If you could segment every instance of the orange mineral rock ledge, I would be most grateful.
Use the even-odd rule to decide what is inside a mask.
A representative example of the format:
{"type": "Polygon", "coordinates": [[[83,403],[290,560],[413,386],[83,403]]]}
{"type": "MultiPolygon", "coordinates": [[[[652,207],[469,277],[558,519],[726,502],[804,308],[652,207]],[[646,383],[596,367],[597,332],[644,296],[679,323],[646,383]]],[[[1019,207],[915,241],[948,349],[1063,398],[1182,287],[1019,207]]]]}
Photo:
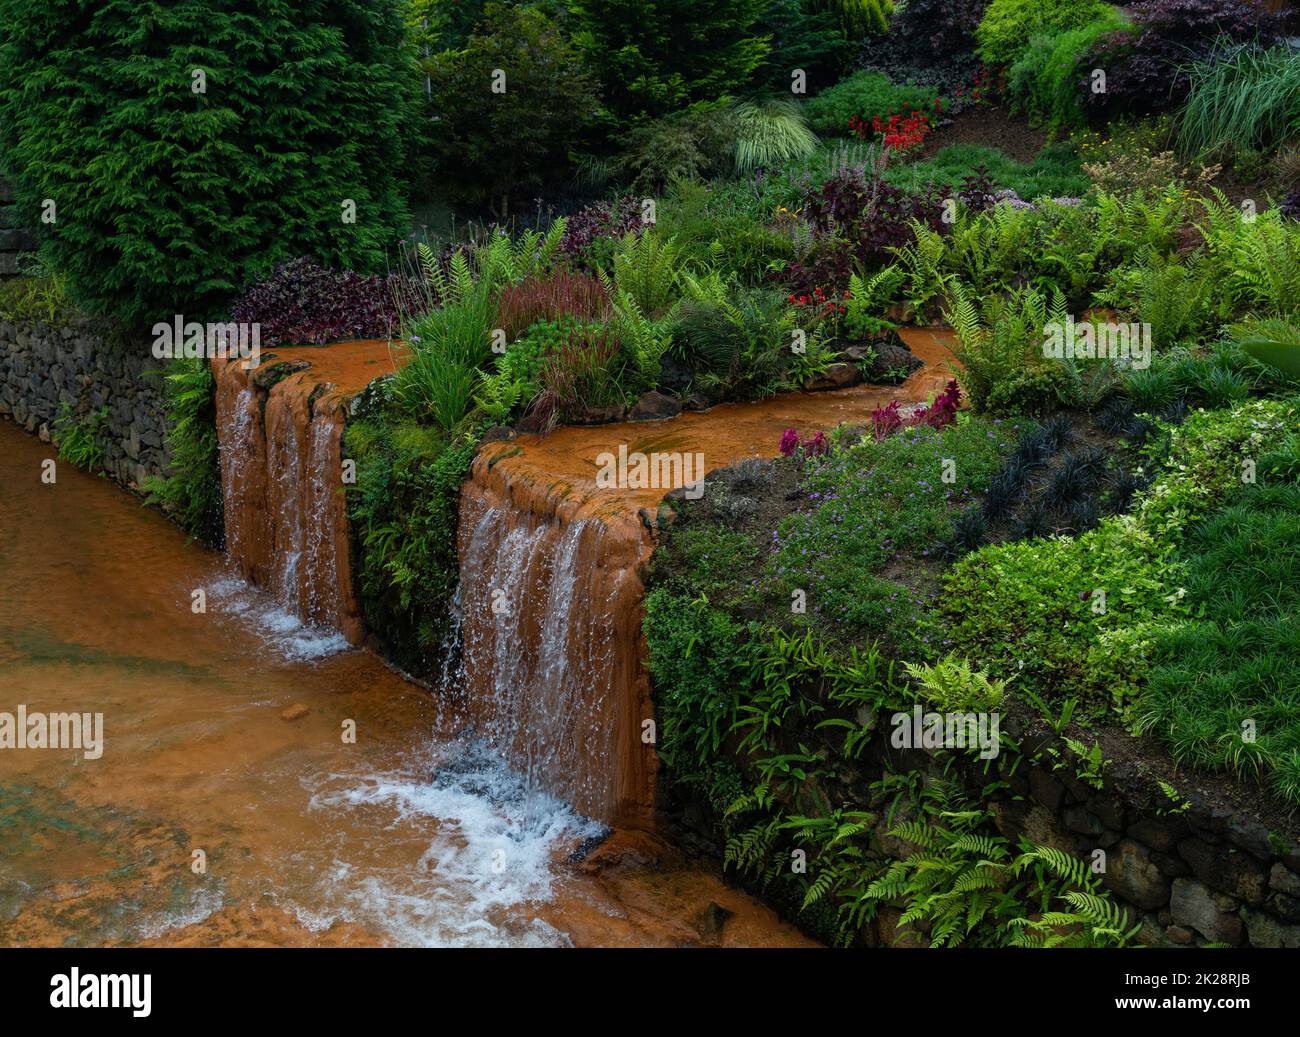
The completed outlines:
{"type": "Polygon", "coordinates": [[[340,630],[353,645],[362,642],[363,626],[353,587],[346,509],[341,480],[341,444],[347,401],[375,378],[395,370],[400,346],[379,339],[320,346],[277,347],[263,352],[259,367],[250,371],[238,359],[213,360],[227,548],[230,560],[250,583],[269,590],[305,620],[340,630]],[[283,371],[282,364],[303,367],[275,380],[283,371]]]}
{"type": "Polygon", "coordinates": [[[655,715],[644,661],[642,565],[653,550],[652,535],[639,518],[673,488],[603,488],[597,485],[598,456],[620,452],[702,454],[705,473],[751,458],[776,456],[782,431],[793,426],[804,437],[843,423],[866,424],[875,408],[893,401],[924,403],[951,379],[949,333],[912,329],[901,334],[923,365],[902,385],[783,395],[762,402],[724,405],[666,420],[559,429],[546,436],[530,435],[484,445],[461,494],[459,534],[463,663],[458,712],[487,734],[512,763],[585,814],[617,827],[653,828],[656,752],[643,735],[655,715]]]}

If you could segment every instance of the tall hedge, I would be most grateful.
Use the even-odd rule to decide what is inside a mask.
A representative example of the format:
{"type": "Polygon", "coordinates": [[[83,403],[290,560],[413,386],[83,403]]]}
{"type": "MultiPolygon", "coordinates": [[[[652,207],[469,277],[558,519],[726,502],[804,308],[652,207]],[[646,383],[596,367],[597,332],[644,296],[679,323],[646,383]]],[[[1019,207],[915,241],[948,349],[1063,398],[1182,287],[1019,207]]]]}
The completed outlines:
{"type": "Polygon", "coordinates": [[[408,223],[402,180],[403,134],[420,84],[405,39],[399,0],[261,0],[253,5],[231,0],[0,0],[0,147],[17,184],[20,210],[40,232],[45,260],[67,276],[71,296],[87,311],[146,326],[176,313],[197,318],[217,314],[243,284],[296,254],[363,271],[382,268],[408,223]],[[355,222],[345,222],[345,201],[355,202],[355,222]],[[41,219],[52,199],[54,222],[41,219]]]}

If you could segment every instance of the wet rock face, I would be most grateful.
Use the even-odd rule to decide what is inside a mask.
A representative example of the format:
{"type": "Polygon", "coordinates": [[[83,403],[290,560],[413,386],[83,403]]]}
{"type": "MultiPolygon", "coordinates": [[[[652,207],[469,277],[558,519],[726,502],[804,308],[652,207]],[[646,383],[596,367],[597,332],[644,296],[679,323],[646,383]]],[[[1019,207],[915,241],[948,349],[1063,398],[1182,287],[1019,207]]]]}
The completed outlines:
{"type": "Polygon", "coordinates": [[[393,370],[387,343],[361,342],[320,348],[278,349],[251,373],[238,361],[213,361],[228,556],[246,580],[275,594],[298,618],[342,632],[354,645],[363,639],[360,609],[354,593],[343,477],[342,434],[351,399],[374,379],[393,370]]]}
{"type": "Polygon", "coordinates": [[[159,362],[152,356],[150,340],[111,342],[102,326],[88,321],[61,327],[34,322],[17,323],[0,321],[0,415],[8,416],[30,433],[50,437],[65,409],[78,421],[98,420],[96,442],[103,450],[103,469],[108,476],[127,488],[142,490],[147,478],[165,476],[170,460],[165,445],[167,408],[159,362]]]}
{"type": "Polygon", "coordinates": [[[513,464],[514,455],[494,465],[487,450],[478,456],[462,492],[459,517],[461,662],[459,672],[449,676],[444,691],[462,725],[487,738],[534,785],[573,804],[581,813],[611,825],[649,828],[653,822],[653,777],[657,762],[652,742],[643,741],[644,722],[653,718],[641,649],[642,587],[639,570],[652,544],[636,513],[602,513],[600,493],[584,496],[540,471],[513,464]]]}

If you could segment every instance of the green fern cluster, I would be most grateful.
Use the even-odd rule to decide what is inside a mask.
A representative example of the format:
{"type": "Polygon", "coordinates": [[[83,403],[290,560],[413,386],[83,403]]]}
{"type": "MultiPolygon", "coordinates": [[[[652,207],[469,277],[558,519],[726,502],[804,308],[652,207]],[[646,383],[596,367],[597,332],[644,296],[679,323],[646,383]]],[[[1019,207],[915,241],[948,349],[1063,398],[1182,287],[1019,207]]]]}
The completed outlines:
{"type": "Polygon", "coordinates": [[[1064,327],[1070,317],[1064,295],[1056,288],[1050,298],[1031,286],[1004,296],[989,296],[976,301],[962,282],[953,282],[951,289],[952,309],[945,315],[960,339],[958,358],[962,366],[959,377],[976,411],[1031,414],[1041,412],[1058,401],[1063,371],[1061,365],[1044,363],[1043,351],[1045,331],[1049,324],[1064,327]]]}
{"type": "Polygon", "coordinates": [[[861,892],[859,900],[877,905],[892,904],[900,908],[899,926],[923,935],[931,947],[956,946],[969,943],[979,946],[1074,947],[1125,946],[1139,930],[1125,910],[1110,901],[1087,863],[1054,847],[1036,847],[1022,839],[1018,853],[992,826],[991,814],[968,803],[954,780],[942,780],[925,789],[918,799],[919,815],[894,827],[889,834],[914,848],[906,857],[893,862],[861,892]]]}
{"type": "Polygon", "coordinates": [[[213,375],[209,363],[202,359],[179,358],[171,361],[165,377],[165,389],[168,405],[167,449],[170,457],[170,468],[165,478],[154,477],[145,481],[150,500],[175,515],[189,534],[217,547],[222,545],[223,498],[219,467],[219,448],[216,424],[213,375]]]}
{"type": "Polygon", "coordinates": [[[77,467],[90,471],[102,465],[104,457],[104,449],[97,439],[98,432],[108,413],[108,406],[81,416],[76,415],[69,404],[64,404],[52,430],[52,440],[57,448],[59,457],[77,467]]]}

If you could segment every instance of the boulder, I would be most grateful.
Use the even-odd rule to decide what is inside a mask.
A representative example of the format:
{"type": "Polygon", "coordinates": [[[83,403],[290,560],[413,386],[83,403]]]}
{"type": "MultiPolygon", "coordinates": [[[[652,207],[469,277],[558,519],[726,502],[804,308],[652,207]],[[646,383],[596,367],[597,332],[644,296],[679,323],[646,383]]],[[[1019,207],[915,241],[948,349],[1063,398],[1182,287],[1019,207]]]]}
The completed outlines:
{"type": "Polygon", "coordinates": [[[1170,882],[1154,861],[1148,848],[1130,839],[1124,839],[1108,853],[1104,884],[1122,898],[1146,910],[1152,910],[1162,907],[1168,902],[1170,894],[1170,882]]]}
{"type": "Polygon", "coordinates": [[[825,372],[808,380],[803,387],[808,391],[827,391],[845,388],[859,384],[862,380],[862,376],[856,365],[851,363],[841,363],[833,365],[825,372]]]}
{"type": "Polygon", "coordinates": [[[1236,912],[1236,903],[1232,898],[1216,895],[1200,881],[1188,878],[1180,878],[1173,881],[1170,899],[1171,918],[1175,925],[1193,929],[1208,941],[1235,945],[1241,942],[1243,935],[1243,925],[1236,912]]]}
{"type": "Polygon", "coordinates": [[[683,407],[678,399],[657,391],[651,391],[642,396],[632,407],[628,416],[632,421],[661,420],[674,417],[681,413],[683,407]]]}

